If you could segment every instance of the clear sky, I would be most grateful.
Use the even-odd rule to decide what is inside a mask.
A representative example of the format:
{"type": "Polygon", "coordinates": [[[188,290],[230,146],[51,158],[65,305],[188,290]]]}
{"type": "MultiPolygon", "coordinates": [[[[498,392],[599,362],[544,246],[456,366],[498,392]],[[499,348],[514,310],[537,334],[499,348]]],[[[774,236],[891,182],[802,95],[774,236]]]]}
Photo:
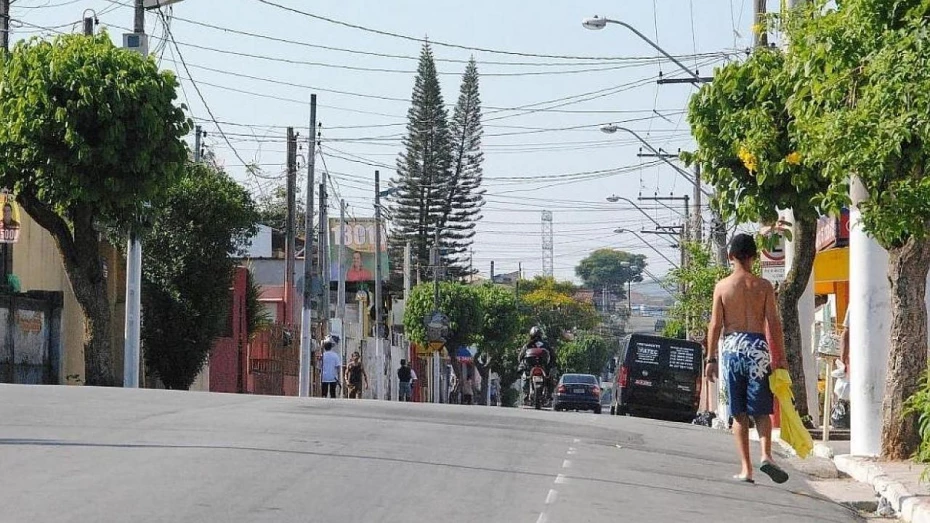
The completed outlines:
{"type": "MultiPolygon", "coordinates": [[[[650,271],[661,276],[670,266],[632,234],[613,234],[614,228],[652,229],[650,220],[626,203],[606,203],[605,197],[614,193],[635,200],[639,196],[692,194],[690,184],[668,167],[637,156],[640,145],[624,133],[609,135],[599,132],[600,125],[614,122],[640,132],[652,145],[672,152],[693,147],[684,113],[692,85],[656,85],[658,73],[679,77],[682,73],[668,61],[650,60],[658,54],[626,28],[615,25],[599,32],[583,29],[581,19],[596,14],[628,22],[690,66],[699,65],[701,75],[711,75],[713,67],[737,58],[751,44],[752,0],[663,0],[566,2],[559,0],[519,1],[352,0],[332,1],[268,0],[273,3],[358,26],[409,36],[412,40],[378,34],[289,11],[255,0],[184,0],[166,11],[178,49],[157,39],[150,43],[163,68],[178,71],[191,116],[209,132],[206,141],[232,174],[258,194],[283,181],[286,126],[295,126],[305,139],[308,133],[310,92],[318,93],[318,119],[323,124],[322,161],[316,167],[331,172],[335,192],[347,200],[353,216],[371,216],[374,169],[379,168],[384,179],[391,177],[399,151],[422,37],[432,40],[446,103],[455,104],[464,63],[472,54],[478,60],[484,113],[484,174],[487,201],[474,246],[474,264],[485,275],[494,259],[497,272],[513,272],[521,262],[527,277],[541,272],[541,210],[553,211],[555,276],[573,280],[575,264],[594,248],[612,247],[647,255],[650,271]],[[261,164],[265,178],[250,177],[223,137],[223,132],[243,160],[261,164]],[[454,48],[441,43],[499,51],[578,58],[548,58],[454,48]],[[190,75],[181,66],[179,53],[188,64],[190,75]]],[[[82,8],[94,8],[101,23],[118,42],[134,20],[128,0],[14,0],[11,15],[14,21],[13,39],[48,33],[35,25],[63,32],[79,31],[82,8]]],[[[680,224],[680,203],[670,203],[674,210],[652,202],[640,202],[651,216],[663,224],[680,224]]],[[[665,238],[645,234],[643,238],[674,260],[678,255],[665,238]]],[[[146,18],[146,31],[160,38],[167,34],[162,20],[152,12],[146,18]]]]}

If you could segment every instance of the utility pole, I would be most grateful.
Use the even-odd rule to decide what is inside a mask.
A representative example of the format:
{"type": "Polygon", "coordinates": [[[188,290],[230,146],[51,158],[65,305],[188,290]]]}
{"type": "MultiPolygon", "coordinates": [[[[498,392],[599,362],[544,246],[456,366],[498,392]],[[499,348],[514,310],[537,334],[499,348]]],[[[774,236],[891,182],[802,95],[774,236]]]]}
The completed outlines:
{"type": "Polygon", "coordinates": [[[375,202],[374,206],[375,218],[375,328],[376,352],[378,364],[377,373],[377,382],[379,399],[384,399],[383,381],[384,375],[384,353],[382,339],[382,278],[381,255],[381,206],[380,199],[381,195],[380,186],[380,173],[377,169],[375,172],[375,202]]]}
{"type": "Polygon", "coordinates": [[[0,0],[0,45],[4,52],[9,52],[10,13],[10,0],[0,0]]]}
{"type": "Polygon", "coordinates": [[[753,28],[754,40],[754,47],[764,47],[768,46],[767,32],[765,28],[767,8],[766,0],[754,0],[754,24],[753,28]]]}
{"type": "Polygon", "coordinates": [[[404,254],[404,299],[406,303],[409,298],[411,290],[411,257],[412,245],[410,241],[407,241],[405,245],[404,254]]]}
{"type": "Polygon", "coordinates": [[[694,173],[693,210],[693,222],[691,228],[691,232],[692,240],[697,243],[701,243],[703,239],[702,198],[701,185],[701,170],[699,162],[694,164],[694,173]]]}
{"type": "MultiPolygon", "coordinates": [[[[124,340],[124,373],[123,380],[125,388],[138,388],[140,383],[141,345],[141,290],[142,268],[142,245],[134,226],[130,231],[127,249],[126,286],[124,340]]],[[[145,11],[143,0],[134,0],[134,32],[140,35],[145,39],[144,15],[145,11]]],[[[147,46],[143,45],[141,50],[144,57],[147,53],[147,46]]]]}
{"type": "MultiPolygon", "coordinates": [[[[202,127],[199,125],[195,126],[195,131],[194,156],[194,163],[200,163],[201,159],[201,150],[202,146],[201,143],[202,127]]],[[[85,27],[86,29],[86,22],[85,27]]]]}
{"type": "MultiPolygon", "coordinates": [[[[439,284],[440,280],[441,262],[439,239],[439,230],[437,226],[435,233],[434,244],[431,250],[431,263],[433,268],[434,299],[433,297],[434,310],[439,310],[440,288],[439,284]]],[[[493,276],[493,261],[492,263],[492,278],[493,276]]]]}
{"type": "Polygon", "coordinates": [[[285,273],[284,278],[285,290],[284,294],[285,306],[285,312],[284,316],[288,325],[292,324],[294,319],[294,301],[296,246],[296,139],[293,127],[287,127],[287,133],[286,164],[287,168],[286,189],[286,223],[285,227],[286,243],[285,273]]]}
{"type": "Polygon", "coordinates": [[[344,326],[346,303],[345,299],[346,287],[344,264],[345,230],[346,225],[345,218],[345,211],[346,205],[344,199],[340,201],[340,216],[338,240],[338,257],[337,314],[340,321],[340,326],[342,329],[342,336],[346,335],[344,326]]]}
{"type": "Polygon", "coordinates": [[[321,172],[321,181],[320,194],[321,200],[320,213],[321,217],[320,226],[321,235],[320,250],[320,258],[322,277],[321,281],[323,293],[321,306],[322,312],[322,326],[324,335],[330,334],[331,296],[331,288],[330,284],[331,280],[330,261],[331,248],[329,235],[328,198],[328,191],[326,185],[326,171],[321,172]]]}
{"type": "Polygon", "coordinates": [[[304,276],[303,301],[301,319],[301,335],[299,361],[299,396],[304,397],[310,396],[311,384],[312,333],[311,317],[312,313],[313,248],[314,184],[314,176],[316,145],[316,94],[311,94],[310,110],[309,145],[307,159],[308,172],[306,190],[306,207],[305,211],[304,276]]]}
{"type": "MultiPolygon", "coordinates": [[[[328,288],[328,275],[325,271],[326,242],[327,238],[326,211],[326,197],[324,181],[325,173],[321,173],[321,182],[318,188],[319,193],[318,228],[318,241],[317,272],[321,284],[321,288],[328,288]]],[[[329,311],[325,307],[324,295],[320,295],[318,316],[318,320],[322,330],[322,336],[326,335],[324,325],[328,318],[329,311]]],[[[324,289],[323,294],[327,293],[324,289]]]]}

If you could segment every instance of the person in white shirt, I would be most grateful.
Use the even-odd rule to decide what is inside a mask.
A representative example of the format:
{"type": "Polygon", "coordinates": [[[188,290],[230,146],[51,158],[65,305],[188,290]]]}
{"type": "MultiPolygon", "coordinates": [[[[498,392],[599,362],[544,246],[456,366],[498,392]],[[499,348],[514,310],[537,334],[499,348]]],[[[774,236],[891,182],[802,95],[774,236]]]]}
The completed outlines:
{"type": "Polygon", "coordinates": [[[322,342],[323,349],[321,374],[322,392],[322,397],[336,398],[338,381],[342,371],[342,359],[338,352],[332,350],[337,343],[337,339],[333,337],[328,337],[322,342]]]}

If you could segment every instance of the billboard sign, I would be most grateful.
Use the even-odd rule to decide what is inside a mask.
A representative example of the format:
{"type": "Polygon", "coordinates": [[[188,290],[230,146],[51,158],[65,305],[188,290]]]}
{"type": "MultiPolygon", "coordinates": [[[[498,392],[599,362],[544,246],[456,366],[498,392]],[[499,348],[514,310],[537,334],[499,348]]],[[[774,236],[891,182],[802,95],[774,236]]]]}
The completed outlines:
{"type": "Polygon", "coordinates": [[[340,219],[329,219],[330,255],[330,281],[338,281],[340,273],[345,274],[346,282],[371,282],[375,281],[376,259],[381,259],[382,280],[387,279],[389,271],[387,248],[387,237],[382,224],[382,240],[381,251],[376,257],[375,248],[375,219],[360,219],[346,220],[344,234],[346,244],[341,246],[340,219]],[[343,265],[339,266],[339,252],[341,248],[343,255],[343,265]]]}
{"type": "Polygon", "coordinates": [[[21,228],[21,218],[19,206],[11,194],[7,193],[0,193],[0,209],[2,209],[2,220],[0,220],[0,243],[14,243],[18,242],[21,228]]]}

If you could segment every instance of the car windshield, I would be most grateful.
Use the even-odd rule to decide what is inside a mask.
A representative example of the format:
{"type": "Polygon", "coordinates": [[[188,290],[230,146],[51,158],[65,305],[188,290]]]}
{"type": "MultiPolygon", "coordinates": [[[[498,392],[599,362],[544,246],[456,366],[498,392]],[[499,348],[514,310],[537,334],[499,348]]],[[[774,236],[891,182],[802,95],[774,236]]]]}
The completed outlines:
{"type": "Polygon", "coordinates": [[[597,385],[598,383],[597,379],[594,375],[576,374],[567,374],[562,377],[562,384],[584,384],[597,385]]]}

